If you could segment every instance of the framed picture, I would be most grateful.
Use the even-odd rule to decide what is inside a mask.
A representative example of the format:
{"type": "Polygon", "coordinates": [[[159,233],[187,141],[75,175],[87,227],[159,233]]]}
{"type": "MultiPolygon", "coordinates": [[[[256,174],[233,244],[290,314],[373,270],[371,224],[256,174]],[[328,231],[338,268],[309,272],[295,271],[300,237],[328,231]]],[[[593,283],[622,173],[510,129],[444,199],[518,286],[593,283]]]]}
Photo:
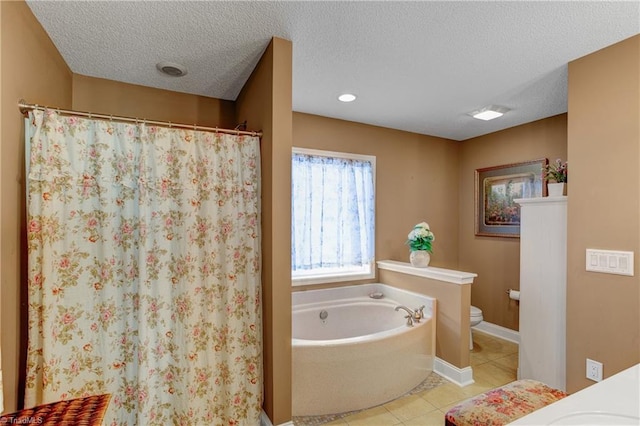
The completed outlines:
{"type": "Polygon", "coordinates": [[[520,207],[513,199],[542,197],[546,195],[546,187],[541,168],[548,164],[548,160],[544,158],[531,161],[479,169],[475,170],[475,214],[476,218],[475,235],[482,236],[520,238],[520,207]]]}

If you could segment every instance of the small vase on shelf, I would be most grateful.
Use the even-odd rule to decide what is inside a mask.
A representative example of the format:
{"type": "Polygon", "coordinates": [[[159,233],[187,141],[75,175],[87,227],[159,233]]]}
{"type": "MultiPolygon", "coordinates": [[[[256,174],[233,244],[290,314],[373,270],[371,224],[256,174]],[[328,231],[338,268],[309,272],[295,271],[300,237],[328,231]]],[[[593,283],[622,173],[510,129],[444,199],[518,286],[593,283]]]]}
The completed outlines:
{"type": "Polygon", "coordinates": [[[428,266],[430,262],[430,253],[425,250],[414,250],[410,252],[410,261],[411,265],[415,267],[419,267],[423,268],[428,266]]]}
{"type": "Polygon", "coordinates": [[[559,183],[549,183],[547,184],[548,192],[548,196],[551,197],[557,197],[561,196],[566,195],[566,184],[565,182],[561,182],[559,183]]]}

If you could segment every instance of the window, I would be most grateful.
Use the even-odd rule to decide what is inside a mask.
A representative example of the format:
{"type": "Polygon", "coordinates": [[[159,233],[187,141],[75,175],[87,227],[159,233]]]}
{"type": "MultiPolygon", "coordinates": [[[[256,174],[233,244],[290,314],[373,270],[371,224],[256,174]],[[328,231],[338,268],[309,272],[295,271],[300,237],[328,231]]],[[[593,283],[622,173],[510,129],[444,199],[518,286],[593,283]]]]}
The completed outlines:
{"type": "Polygon", "coordinates": [[[294,148],[292,159],[292,278],[294,285],[310,284],[370,278],[375,277],[374,256],[375,157],[342,153],[294,148]]]}

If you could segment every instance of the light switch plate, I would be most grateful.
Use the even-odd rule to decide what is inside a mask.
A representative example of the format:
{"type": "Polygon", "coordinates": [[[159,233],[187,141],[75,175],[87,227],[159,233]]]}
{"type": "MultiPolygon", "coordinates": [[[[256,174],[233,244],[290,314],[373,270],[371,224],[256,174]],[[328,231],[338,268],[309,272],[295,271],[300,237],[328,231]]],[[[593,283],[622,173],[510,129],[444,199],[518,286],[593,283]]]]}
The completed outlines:
{"type": "Polygon", "coordinates": [[[586,270],[588,271],[629,276],[634,276],[634,252],[626,251],[620,251],[593,249],[586,249],[586,270]]]}

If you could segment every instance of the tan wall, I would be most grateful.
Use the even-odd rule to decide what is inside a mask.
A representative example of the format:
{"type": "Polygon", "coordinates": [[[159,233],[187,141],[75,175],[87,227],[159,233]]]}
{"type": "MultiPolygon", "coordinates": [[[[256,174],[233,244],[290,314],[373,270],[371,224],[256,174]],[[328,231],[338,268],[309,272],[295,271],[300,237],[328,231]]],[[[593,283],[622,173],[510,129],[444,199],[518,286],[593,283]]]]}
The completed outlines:
{"type": "Polygon", "coordinates": [[[264,360],[265,394],[264,409],[274,425],[284,423],[291,419],[291,243],[290,235],[291,185],[292,107],[292,43],[286,40],[274,38],[236,101],[236,113],[239,121],[247,120],[249,128],[259,128],[264,132],[261,143],[262,161],[262,239],[263,255],[262,260],[264,360]]]}
{"type": "Polygon", "coordinates": [[[64,61],[25,3],[21,1],[13,2],[1,1],[0,5],[1,13],[1,47],[2,65],[1,69],[0,158],[2,179],[0,189],[0,216],[1,230],[0,263],[1,267],[0,291],[2,303],[0,312],[2,364],[5,412],[15,411],[22,403],[19,389],[25,385],[18,383],[19,372],[24,368],[19,365],[19,351],[27,336],[20,336],[20,323],[21,313],[26,313],[26,301],[23,295],[21,300],[20,289],[26,287],[25,235],[24,137],[23,118],[17,107],[18,100],[23,98],[29,102],[57,106],[67,108],[71,107],[72,75],[64,61]]]}
{"type": "Polygon", "coordinates": [[[116,115],[145,119],[164,121],[169,121],[182,124],[197,124],[203,126],[227,128],[233,129],[238,123],[235,119],[235,102],[164,90],[74,74],[73,79],[73,110],[116,115]]]}
{"type": "Polygon", "coordinates": [[[470,366],[469,336],[470,330],[470,317],[469,313],[470,297],[472,284],[459,285],[421,277],[413,276],[389,270],[379,270],[380,281],[391,286],[427,295],[437,299],[436,332],[436,356],[459,368],[464,368],[470,366]]]}
{"type": "Polygon", "coordinates": [[[293,145],[298,147],[347,152],[376,156],[376,260],[395,260],[408,262],[409,251],[405,243],[407,235],[415,224],[424,221],[428,222],[436,237],[430,265],[457,270],[458,264],[458,170],[459,144],[450,140],[301,113],[293,113],[293,145]]]}
{"type": "MultiPolygon", "coordinates": [[[[483,310],[484,320],[513,330],[518,330],[519,307],[518,303],[509,299],[506,292],[509,288],[519,289],[520,242],[518,238],[479,237],[475,236],[474,191],[476,169],[544,158],[554,161],[558,158],[567,159],[567,115],[563,114],[461,142],[460,159],[460,212],[459,269],[479,274],[471,288],[471,303],[483,310]]],[[[573,192],[573,183],[568,183],[569,193],[573,192]]]]}
{"type": "Polygon", "coordinates": [[[594,383],[585,379],[585,361],[587,357],[603,363],[606,378],[640,361],[640,202],[640,36],[629,39],[577,60],[569,64],[568,145],[570,160],[570,175],[568,207],[567,367],[567,390],[573,392],[594,383]],[[594,248],[635,251],[635,276],[631,277],[585,272],[585,248],[594,248]]]}

